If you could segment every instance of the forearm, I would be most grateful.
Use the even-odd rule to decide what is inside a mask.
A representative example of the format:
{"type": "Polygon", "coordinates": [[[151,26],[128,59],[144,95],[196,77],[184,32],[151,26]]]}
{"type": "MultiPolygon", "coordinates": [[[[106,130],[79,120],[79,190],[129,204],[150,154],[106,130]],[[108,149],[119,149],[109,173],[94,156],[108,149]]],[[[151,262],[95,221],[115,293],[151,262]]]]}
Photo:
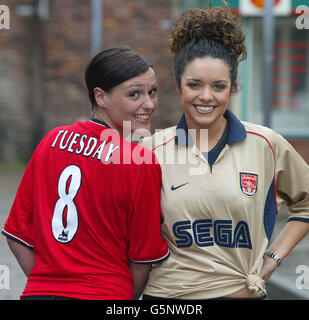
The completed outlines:
{"type": "Polygon", "coordinates": [[[31,249],[21,244],[16,241],[9,238],[7,238],[7,241],[9,246],[11,250],[18,262],[21,268],[27,277],[29,277],[31,271],[35,263],[34,255],[34,251],[31,249]]]}
{"type": "MultiPolygon", "coordinates": [[[[269,248],[270,251],[276,254],[283,260],[292,250],[306,235],[309,231],[309,223],[297,221],[289,221],[279,235],[271,245],[269,248]]],[[[260,275],[263,279],[267,281],[278,266],[277,262],[272,258],[266,255],[265,254],[262,270],[260,275]]]]}
{"type": "Polygon", "coordinates": [[[131,262],[130,263],[129,267],[130,269],[132,274],[134,286],[134,299],[138,299],[140,297],[144,290],[148,280],[149,274],[151,270],[151,264],[138,264],[131,262]]]}
{"type": "Polygon", "coordinates": [[[275,253],[283,260],[291,251],[306,235],[309,231],[309,223],[297,221],[289,221],[279,235],[271,245],[269,250],[275,253]]]}

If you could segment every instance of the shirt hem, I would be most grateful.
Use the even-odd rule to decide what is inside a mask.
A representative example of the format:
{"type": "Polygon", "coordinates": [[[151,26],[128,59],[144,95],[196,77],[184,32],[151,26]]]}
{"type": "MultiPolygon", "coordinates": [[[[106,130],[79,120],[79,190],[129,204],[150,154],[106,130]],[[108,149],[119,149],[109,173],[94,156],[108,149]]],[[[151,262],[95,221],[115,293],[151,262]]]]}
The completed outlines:
{"type": "Polygon", "coordinates": [[[134,260],[129,257],[128,258],[131,262],[139,264],[149,264],[149,263],[153,264],[161,262],[165,260],[169,257],[170,254],[169,249],[167,253],[165,256],[164,256],[160,258],[151,260],[143,260],[145,261],[139,260],[134,260]]]}
{"type": "Polygon", "coordinates": [[[132,298],[126,297],[112,296],[106,295],[82,295],[69,293],[59,292],[47,291],[49,292],[40,292],[42,291],[36,292],[27,292],[22,294],[20,298],[21,300],[25,297],[34,296],[56,296],[68,298],[84,300],[133,300],[133,296],[132,298]]]}
{"type": "Polygon", "coordinates": [[[10,233],[5,230],[3,228],[1,233],[5,236],[11,239],[16,241],[21,244],[29,248],[33,249],[33,245],[32,245],[28,243],[22,239],[16,236],[11,233],[10,233]]]}
{"type": "Polygon", "coordinates": [[[169,290],[167,288],[163,288],[166,290],[163,290],[159,291],[148,288],[145,289],[144,294],[165,298],[179,299],[198,300],[210,299],[219,298],[223,298],[229,295],[231,295],[245,288],[246,288],[246,284],[242,285],[241,284],[236,286],[230,286],[232,287],[221,289],[223,288],[215,289],[201,289],[194,291],[184,293],[184,291],[180,291],[176,292],[173,289],[173,293],[169,294],[168,293],[169,290]]]}

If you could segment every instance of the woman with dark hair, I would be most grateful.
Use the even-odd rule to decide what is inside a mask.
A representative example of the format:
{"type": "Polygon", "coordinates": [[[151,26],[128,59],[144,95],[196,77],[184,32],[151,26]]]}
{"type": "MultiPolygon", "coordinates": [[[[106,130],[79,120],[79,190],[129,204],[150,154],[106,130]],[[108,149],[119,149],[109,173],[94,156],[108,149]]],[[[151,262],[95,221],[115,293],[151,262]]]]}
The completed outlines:
{"type": "Polygon", "coordinates": [[[161,204],[164,221],[162,231],[171,251],[169,259],[155,266],[151,273],[143,299],[183,299],[242,298],[261,299],[266,295],[265,283],[279,264],[309,231],[309,169],[306,163],[283,137],[268,128],[238,120],[228,107],[232,96],[237,90],[237,70],[239,62],[246,58],[245,36],[239,18],[233,14],[228,7],[212,7],[203,9],[188,9],[172,28],[170,47],[175,61],[175,85],[180,97],[184,113],[177,126],[163,130],[140,143],[155,153],[161,165],[163,181],[161,196],[161,204]],[[290,214],[288,223],[277,239],[267,249],[274,227],[278,204],[287,204],[290,214]],[[178,163],[171,163],[170,159],[174,159],[178,163]]]}
{"type": "Polygon", "coordinates": [[[109,49],[98,54],[91,62],[86,71],[85,77],[94,114],[94,118],[102,121],[111,127],[116,129],[122,136],[124,132],[123,121],[129,121],[131,125],[131,131],[150,129],[150,119],[157,106],[157,94],[158,88],[155,73],[151,65],[146,59],[135,53],[123,45],[122,47],[109,49]],[[140,79],[135,79],[138,75],[140,79]]]}
{"type": "Polygon", "coordinates": [[[92,120],[56,128],[47,134],[36,149],[28,165],[18,190],[9,216],[2,232],[7,238],[9,246],[28,279],[21,299],[129,299],[138,298],[143,290],[153,263],[167,259],[169,252],[166,243],[162,238],[160,230],[161,218],[160,201],[161,171],[154,154],[143,148],[125,140],[122,136],[123,130],[123,121],[130,121],[132,130],[149,129],[150,118],[157,105],[157,84],[154,70],[145,58],[126,47],[118,47],[102,51],[89,64],[85,76],[94,115],[92,120]],[[133,152],[146,154],[152,160],[150,164],[134,162],[133,152]]]}

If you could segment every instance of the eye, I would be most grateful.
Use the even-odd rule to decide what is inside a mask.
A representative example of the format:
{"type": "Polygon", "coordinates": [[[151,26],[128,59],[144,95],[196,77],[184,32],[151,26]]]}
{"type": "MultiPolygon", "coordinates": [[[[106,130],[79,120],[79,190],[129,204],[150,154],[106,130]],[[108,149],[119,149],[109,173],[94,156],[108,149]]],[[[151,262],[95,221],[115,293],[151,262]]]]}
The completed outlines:
{"type": "Polygon", "coordinates": [[[151,96],[156,96],[157,92],[158,92],[158,88],[154,88],[150,90],[148,94],[151,96]]]}
{"type": "Polygon", "coordinates": [[[218,91],[221,91],[225,89],[226,87],[226,85],[222,84],[214,84],[214,89],[218,91]]]}
{"type": "Polygon", "coordinates": [[[134,91],[134,92],[129,93],[129,97],[136,99],[139,97],[139,92],[138,91],[134,91]]]}
{"type": "Polygon", "coordinates": [[[192,89],[196,89],[200,87],[200,85],[198,83],[194,82],[190,82],[186,84],[188,85],[187,86],[192,89]]]}

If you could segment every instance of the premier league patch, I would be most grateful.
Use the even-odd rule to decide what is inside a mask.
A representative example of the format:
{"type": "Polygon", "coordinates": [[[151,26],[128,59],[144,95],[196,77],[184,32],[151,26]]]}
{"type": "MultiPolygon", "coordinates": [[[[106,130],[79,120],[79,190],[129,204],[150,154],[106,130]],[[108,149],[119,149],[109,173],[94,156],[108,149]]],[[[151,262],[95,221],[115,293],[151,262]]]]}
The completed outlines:
{"type": "Polygon", "coordinates": [[[258,174],[242,172],[239,173],[240,177],[240,188],[242,193],[249,197],[251,197],[255,196],[257,192],[258,182],[258,174]]]}

